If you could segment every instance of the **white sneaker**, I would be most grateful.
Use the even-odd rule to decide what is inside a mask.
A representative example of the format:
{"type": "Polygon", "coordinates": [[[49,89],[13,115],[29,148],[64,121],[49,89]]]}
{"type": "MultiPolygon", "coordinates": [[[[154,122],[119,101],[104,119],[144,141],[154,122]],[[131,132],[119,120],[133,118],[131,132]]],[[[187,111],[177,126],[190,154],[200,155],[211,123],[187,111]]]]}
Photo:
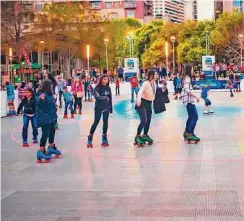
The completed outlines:
{"type": "Polygon", "coordinates": [[[212,110],[207,111],[210,113],[208,114],[214,114],[214,111],[212,110]]]}

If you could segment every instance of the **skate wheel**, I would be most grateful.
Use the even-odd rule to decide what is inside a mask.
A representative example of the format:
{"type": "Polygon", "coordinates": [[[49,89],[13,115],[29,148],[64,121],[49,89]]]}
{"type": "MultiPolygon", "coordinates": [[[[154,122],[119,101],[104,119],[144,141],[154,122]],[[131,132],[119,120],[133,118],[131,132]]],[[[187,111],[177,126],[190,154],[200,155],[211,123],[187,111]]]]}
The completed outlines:
{"type": "Polygon", "coordinates": [[[51,161],[47,159],[43,162],[45,163],[49,163],[51,161]]]}
{"type": "Polygon", "coordinates": [[[190,144],[192,142],[188,140],[188,144],[190,144]]]}
{"type": "Polygon", "coordinates": [[[143,148],[143,144],[138,145],[142,148],[143,148]]]}
{"type": "Polygon", "coordinates": [[[152,145],[152,143],[148,143],[148,145],[152,145]]]}
{"type": "Polygon", "coordinates": [[[37,163],[42,163],[42,160],[37,160],[37,163]]]}
{"type": "Polygon", "coordinates": [[[133,144],[134,146],[137,145],[135,142],[133,144]]]}
{"type": "Polygon", "coordinates": [[[60,158],[61,155],[56,155],[55,157],[56,159],[60,158]]]}
{"type": "Polygon", "coordinates": [[[198,141],[195,141],[195,144],[198,144],[198,141]]]}
{"type": "Polygon", "coordinates": [[[33,141],[33,144],[38,144],[38,141],[33,141]]]}

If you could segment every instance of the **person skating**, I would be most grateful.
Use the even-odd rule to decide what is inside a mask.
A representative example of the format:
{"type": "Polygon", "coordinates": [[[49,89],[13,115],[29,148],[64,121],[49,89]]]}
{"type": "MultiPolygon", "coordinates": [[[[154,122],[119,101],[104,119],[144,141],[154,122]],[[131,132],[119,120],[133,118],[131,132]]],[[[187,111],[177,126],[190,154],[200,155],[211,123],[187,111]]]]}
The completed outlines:
{"type": "Polygon", "coordinates": [[[74,106],[74,112],[76,115],[77,105],[79,109],[79,114],[82,114],[82,99],[84,95],[84,92],[82,80],[84,80],[84,78],[81,80],[80,78],[76,78],[72,86],[71,90],[74,96],[75,101],[74,106]]]}
{"type": "Polygon", "coordinates": [[[62,108],[62,98],[64,90],[64,88],[66,85],[66,83],[64,79],[63,80],[61,76],[58,76],[57,79],[57,86],[59,98],[59,108],[62,108]]]}
{"type": "Polygon", "coordinates": [[[200,138],[195,135],[194,132],[198,119],[198,115],[197,110],[195,105],[195,101],[196,99],[198,103],[200,100],[193,92],[192,82],[191,77],[192,76],[194,72],[193,67],[191,64],[187,64],[185,70],[185,72],[183,78],[183,84],[182,101],[183,103],[186,107],[188,115],[188,119],[187,120],[184,135],[183,133],[184,138],[188,140],[189,141],[196,141],[196,142],[200,141],[200,138]]]}
{"type": "Polygon", "coordinates": [[[16,112],[14,102],[15,98],[15,94],[14,90],[15,90],[14,86],[7,81],[6,84],[7,100],[9,111],[8,109],[8,114],[6,115],[11,116],[12,116],[16,115],[16,112]]]}
{"type": "Polygon", "coordinates": [[[107,134],[108,124],[109,113],[113,113],[112,104],[112,96],[111,89],[109,85],[109,79],[108,75],[102,75],[99,81],[94,90],[94,96],[96,100],[95,103],[94,122],[92,126],[91,125],[90,133],[88,137],[88,141],[87,146],[88,148],[92,148],[92,143],[93,135],[97,127],[102,115],[103,115],[103,129],[102,142],[102,146],[108,146],[107,134]]]}
{"type": "Polygon", "coordinates": [[[64,91],[63,93],[65,106],[64,115],[64,117],[62,118],[67,119],[68,117],[67,112],[69,107],[70,110],[71,116],[71,118],[74,118],[73,100],[73,96],[71,92],[68,91],[68,87],[66,86],[63,87],[64,91]]]}
{"type": "Polygon", "coordinates": [[[206,86],[202,87],[201,97],[204,101],[205,102],[205,106],[204,109],[203,114],[212,114],[215,112],[211,110],[211,104],[212,104],[209,98],[210,85],[209,82],[206,86]]]}
{"type": "Polygon", "coordinates": [[[139,115],[140,119],[140,123],[137,130],[137,134],[135,138],[135,144],[139,146],[142,146],[147,142],[152,145],[153,141],[149,136],[148,133],[149,132],[152,113],[152,102],[155,98],[157,86],[155,81],[157,80],[158,76],[154,70],[149,70],[148,73],[148,78],[142,85],[139,91],[137,100],[136,105],[136,109],[139,115]],[[144,133],[141,137],[141,133],[144,128],[144,133]]]}
{"type": "Polygon", "coordinates": [[[52,82],[49,80],[44,80],[40,86],[40,90],[36,98],[37,102],[38,127],[41,127],[42,132],[42,136],[40,140],[40,148],[37,152],[37,163],[41,163],[43,159],[44,159],[46,163],[48,163],[54,153],[56,157],[60,157],[61,153],[57,148],[55,145],[54,141],[55,137],[55,126],[57,119],[56,107],[55,100],[53,96],[52,88],[52,82]],[[47,149],[47,152],[45,147],[46,145],[47,139],[49,139],[49,145],[47,149]]]}
{"type": "Polygon", "coordinates": [[[135,93],[137,97],[138,94],[139,82],[137,77],[135,73],[134,75],[131,79],[130,77],[131,91],[131,102],[134,102],[134,95],[135,93]]]}
{"type": "Polygon", "coordinates": [[[24,107],[23,118],[23,126],[22,133],[23,143],[23,147],[29,147],[27,139],[28,137],[28,131],[29,121],[31,121],[31,123],[33,131],[33,142],[34,144],[38,143],[38,139],[37,138],[38,134],[37,123],[36,104],[36,102],[33,90],[31,88],[27,88],[25,91],[25,94],[17,110],[17,114],[19,114],[22,110],[24,107]]]}
{"type": "Polygon", "coordinates": [[[120,83],[118,77],[115,82],[116,90],[115,88],[116,92],[116,95],[120,95],[120,83]]]}

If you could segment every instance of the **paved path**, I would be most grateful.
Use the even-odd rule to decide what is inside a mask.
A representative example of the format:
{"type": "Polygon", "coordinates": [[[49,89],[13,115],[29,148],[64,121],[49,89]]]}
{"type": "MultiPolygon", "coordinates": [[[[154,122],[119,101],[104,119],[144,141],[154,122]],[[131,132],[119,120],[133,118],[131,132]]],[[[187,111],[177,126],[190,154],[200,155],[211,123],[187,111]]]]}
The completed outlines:
{"type": "MultiPolygon", "coordinates": [[[[110,141],[110,148],[101,148],[101,124],[96,132],[93,149],[86,149],[86,143],[87,135],[93,119],[93,103],[84,103],[83,115],[77,117],[73,120],[62,120],[60,111],[60,128],[56,136],[56,144],[63,152],[62,159],[54,160],[49,164],[36,164],[35,156],[38,146],[34,145],[28,148],[21,148],[21,131],[22,117],[2,118],[2,221],[133,221],[234,221],[244,221],[244,178],[243,174],[244,166],[244,93],[239,93],[232,99],[224,92],[217,93],[213,92],[212,97],[213,108],[217,113],[213,116],[202,116],[199,111],[200,119],[195,133],[203,140],[197,145],[189,145],[184,143],[182,136],[186,116],[184,109],[180,103],[171,99],[171,103],[167,105],[167,113],[153,117],[150,135],[155,139],[155,144],[141,149],[135,149],[132,144],[138,123],[137,117],[129,100],[129,96],[114,97],[115,109],[109,121],[108,137],[110,141]]],[[[198,106],[201,111],[202,102],[198,106]]]]}

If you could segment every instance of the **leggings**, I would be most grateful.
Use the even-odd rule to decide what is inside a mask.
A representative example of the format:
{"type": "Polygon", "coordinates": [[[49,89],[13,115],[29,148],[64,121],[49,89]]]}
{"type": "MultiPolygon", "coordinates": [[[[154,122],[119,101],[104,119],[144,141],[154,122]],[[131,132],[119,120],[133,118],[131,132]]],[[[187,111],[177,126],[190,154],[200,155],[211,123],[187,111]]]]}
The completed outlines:
{"type": "Polygon", "coordinates": [[[142,101],[141,106],[137,108],[138,113],[141,121],[138,127],[137,132],[137,136],[141,135],[141,133],[144,127],[144,134],[147,135],[150,127],[151,118],[152,114],[152,111],[151,106],[152,102],[144,99],[142,99],[142,101]]]}
{"type": "Polygon", "coordinates": [[[103,113],[103,134],[106,134],[107,132],[108,126],[109,110],[103,111],[96,109],[95,110],[94,122],[92,126],[91,125],[90,134],[93,135],[98,125],[102,115],[103,113]]]}
{"type": "Polygon", "coordinates": [[[79,107],[79,111],[83,110],[82,109],[82,98],[78,98],[77,95],[74,95],[75,102],[74,103],[74,110],[76,113],[77,104],[79,107]]]}
{"type": "Polygon", "coordinates": [[[45,125],[41,126],[42,132],[42,136],[40,142],[40,147],[45,147],[46,145],[47,139],[49,139],[49,143],[52,144],[54,143],[55,133],[55,122],[50,122],[52,123],[44,124],[45,125]]]}

